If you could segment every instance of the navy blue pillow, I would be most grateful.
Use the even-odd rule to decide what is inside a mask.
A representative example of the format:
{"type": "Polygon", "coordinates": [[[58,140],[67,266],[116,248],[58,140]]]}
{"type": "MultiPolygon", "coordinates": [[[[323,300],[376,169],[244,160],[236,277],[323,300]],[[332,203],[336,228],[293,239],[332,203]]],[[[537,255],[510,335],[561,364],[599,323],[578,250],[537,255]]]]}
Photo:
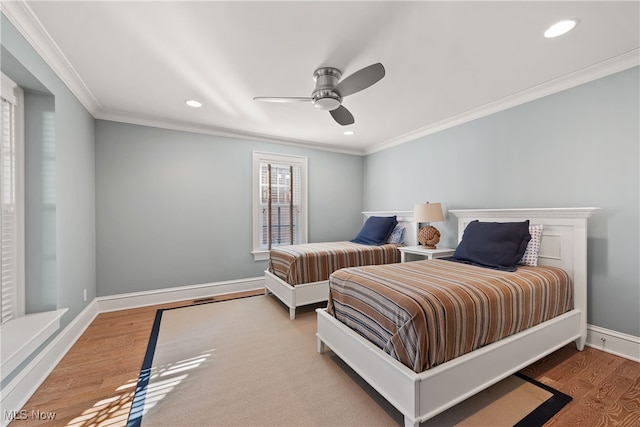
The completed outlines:
{"type": "Polygon", "coordinates": [[[397,216],[385,217],[379,217],[373,216],[368,218],[355,239],[351,240],[351,242],[369,245],[381,245],[387,242],[389,237],[398,223],[396,217],[397,216]]]}
{"type": "Polygon", "coordinates": [[[468,224],[464,231],[461,241],[454,253],[453,260],[492,268],[507,271],[516,271],[518,263],[524,254],[531,237],[529,233],[529,220],[521,222],[482,222],[475,220],[468,224]]]}

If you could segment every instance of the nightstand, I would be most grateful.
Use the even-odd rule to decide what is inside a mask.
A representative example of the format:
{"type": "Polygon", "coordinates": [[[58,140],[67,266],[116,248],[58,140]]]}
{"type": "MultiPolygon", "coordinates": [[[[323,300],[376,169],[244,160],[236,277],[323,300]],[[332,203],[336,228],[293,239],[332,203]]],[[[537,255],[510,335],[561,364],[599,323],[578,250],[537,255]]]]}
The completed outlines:
{"type": "Polygon", "coordinates": [[[418,259],[418,257],[423,257],[420,259],[433,259],[446,257],[454,255],[455,249],[445,248],[428,249],[421,246],[407,246],[398,248],[401,253],[401,262],[406,262],[418,259]],[[409,258],[406,254],[410,254],[409,258]]]}

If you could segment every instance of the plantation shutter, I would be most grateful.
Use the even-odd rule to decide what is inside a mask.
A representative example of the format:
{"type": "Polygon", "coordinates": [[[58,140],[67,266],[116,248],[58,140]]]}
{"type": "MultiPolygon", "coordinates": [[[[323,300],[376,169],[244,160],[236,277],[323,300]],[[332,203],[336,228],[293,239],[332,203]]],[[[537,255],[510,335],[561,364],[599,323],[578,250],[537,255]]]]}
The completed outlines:
{"type": "Polygon", "coordinates": [[[2,105],[1,116],[1,130],[2,135],[0,151],[0,209],[1,291],[1,322],[4,323],[16,317],[17,279],[17,229],[16,196],[16,154],[14,120],[15,107],[14,103],[4,97],[0,100],[2,105]]]}
{"type": "Polygon", "coordinates": [[[302,243],[302,231],[300,226],[301,212],[300,206],[301,202],[301,167],[293,165],[265,163],[261,163],[260,169],[261,181],[261,202],[262,206],[261,225],[261,247],[269,250],[274,246],[297,244],[302,243]]]}

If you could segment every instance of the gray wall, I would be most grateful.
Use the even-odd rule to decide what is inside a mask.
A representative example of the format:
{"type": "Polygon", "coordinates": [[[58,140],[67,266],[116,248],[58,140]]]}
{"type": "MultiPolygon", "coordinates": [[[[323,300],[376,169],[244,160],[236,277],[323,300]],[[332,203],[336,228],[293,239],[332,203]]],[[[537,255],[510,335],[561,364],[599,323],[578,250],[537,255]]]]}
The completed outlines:
{"type": "Polygon", "coordinates": [[[99,296],[262,276],[267,262],[254,262],[252,254],[252,150],[308,156],[309,204],[309,241],[346,240],[354,237],[362,223],[363,157],[356,156],[141,126],[98,120],[96,126],[97,263],[97,284],[99,296]]]}
{"type": "Polygon", "coordinates": [[[57,309],[56,222],[56,176],[55,97],[50,94],[33,92],[29,88],[24,95],[25,139],[25,234],[25,310],[27,314],[53,310],[57,309]]]}
{"type": "MultiPolygon", "coordinates": [[[[636,67],[535,101],[370,155],[365,158],[364,209],[412,208],[414,203],[428,201],[443,203],[443,209],[469,208],[562,207],[594,206],[602,208],[589,222],[588,323],[640,337],[640,276],[639,272],[640,202],[639,68],[636,67]]],[[[456,221],[450,215],[440,227],[443,234],[441,246],[455,245],[456,221]]]]}
{"type": "MultiPolygon", "coordinates": [[[[48,180],[55,205],[55,221],[47,219],[44,224],[46,232],[40,231],[40,237],[33,240],[35,230],[26,225],[27,243],[45,248],[40,262],[26,271],[27,277],[38,277],[44,271],[55,276],[55,280],[50,277],[41,292],[47,293],[35,304],[47,308],[69,308],[61,321],[62,328],[66,326],[94,299],[96,290],[95,231],[95,186],[94,119],[3,14],[1,20],[2,70],[17,83],[36,93],[43,92],[53,97],[54,123],[25,123],[28,132],[34,131],[56,151],[50,154],[53,159],[54,180],[48,180]],[[87,289],[88,299],[83,301],[83,289],[87,289]],[[55,259],[53,266],[46,264],[50,259],[55,259]],[[52,129],[53,135],[44,133],[52,129]],[[50,229],[55,223],[55,231],[50,229]]],[[[31,147],[25,147],[26,152],[39,152],[31,147]]],[[[50,105],[39,110],[43,113],[50,109],[50,105]]],[[[43,160],[25,158],[26,162],[43,160]]],[[[27,113],[33,115],[39,107],[27,113]]],[[[47,114],[40,114],[40,119],[45,119],[47,114]]],[[[24,365],[15,371],[14,376],[22,369],[24,365]]],[[[25,141],[30,144],[39,139],[25,141]]],[[[41,179],[36,176],[30,179],[41,179]]]]}

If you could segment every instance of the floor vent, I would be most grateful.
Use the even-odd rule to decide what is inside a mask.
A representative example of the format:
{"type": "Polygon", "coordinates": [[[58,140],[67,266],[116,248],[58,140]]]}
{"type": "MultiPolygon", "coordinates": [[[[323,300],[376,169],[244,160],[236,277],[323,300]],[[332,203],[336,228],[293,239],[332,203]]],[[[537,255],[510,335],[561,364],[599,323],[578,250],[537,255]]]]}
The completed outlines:
{"type": "Polygon", "coordinates": [[[193,301],[193,305],[205,304],[208,303],[215,302],[215,298],[213,297],[207,297],[205,298],[197,299],[193,301]]]}

